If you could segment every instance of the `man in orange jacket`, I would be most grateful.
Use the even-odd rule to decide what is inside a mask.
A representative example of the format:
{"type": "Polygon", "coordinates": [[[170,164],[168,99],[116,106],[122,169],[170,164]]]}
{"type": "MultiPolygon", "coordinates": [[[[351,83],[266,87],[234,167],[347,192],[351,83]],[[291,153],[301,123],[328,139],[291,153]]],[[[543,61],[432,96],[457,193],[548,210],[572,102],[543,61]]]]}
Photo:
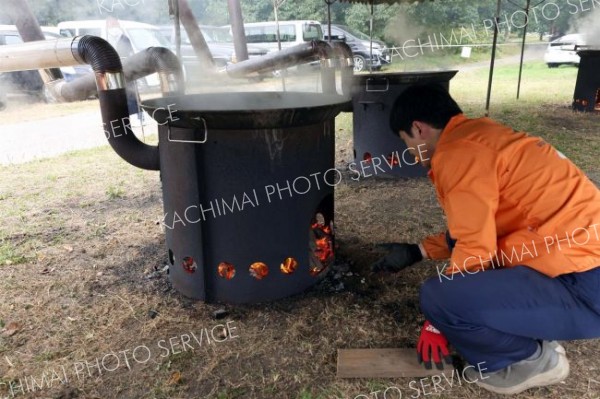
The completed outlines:
{"type": "Polygon", "coordinates": [[[442,356],[448,359],[448,341],[470,364],[466,374],[479,385],[495,393],[514,394],[532,387],[557,383],[568,377],[569,367],[564,348],[555,341],[600,337],[600,191],[571,161],[543,140],[512,129],[486,118],[468,119],[445,89],[437,85],[410,86],[399,96],[392,110],[390,125],[394,134],[399,134],[409,148],[426,148],[428,158],[419,160],[427,169],[448,222],[448,231],[425,239],[419,244],[392,244],[390,253],[373,265],[373,271],[398,271],[423,259],[449,259],[449,264],[438,270],[438,276],[425,281],[420,292],[421,309],[428,320],[422,330],[417,350],[426,367],[431,368],[431,357],[440,369],[442,356]]]}

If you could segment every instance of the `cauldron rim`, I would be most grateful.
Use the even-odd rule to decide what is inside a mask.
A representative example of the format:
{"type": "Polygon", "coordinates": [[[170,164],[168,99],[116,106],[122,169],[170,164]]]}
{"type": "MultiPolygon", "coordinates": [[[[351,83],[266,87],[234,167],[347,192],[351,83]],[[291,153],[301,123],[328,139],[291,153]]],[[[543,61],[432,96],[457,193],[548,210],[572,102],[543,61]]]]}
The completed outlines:
{"type": "Polygon", "coordinates": [[[153,117],[159,124],[186,128],[201,128],[206,125],[207,129],[249,129],[282,128],[315,124],[334,118],[348,105],[350,99],[341,95],[304,92],[285,92],[267,91],[265,92],[229,92],[207,93],[164,97],[143,101],[141,107],[153,117]]]}

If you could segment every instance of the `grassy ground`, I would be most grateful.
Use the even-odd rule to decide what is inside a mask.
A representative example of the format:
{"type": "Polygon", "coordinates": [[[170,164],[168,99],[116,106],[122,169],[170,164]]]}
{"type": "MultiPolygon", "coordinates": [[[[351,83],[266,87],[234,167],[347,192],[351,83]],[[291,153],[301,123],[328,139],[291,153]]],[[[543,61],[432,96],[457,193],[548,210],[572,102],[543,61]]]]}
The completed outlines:
{"type": "MultiPolygon", "coordinates": [[[[387,71],[396,72],[417,71],[425,69],[447,69],[449,65],[468,65],[482,62],[489,63],[491,52],[491,47],[473,47],[470,58],[465,58],[461,57],[461,47],[436,47],[434,44],[433,47],[413,48],[407,49],[397,48],[391,52],[392,56],[392,64],[386,67],[387,71]]],[[[496,56],[500,59],[520,54],[520,43],[501,43],[497,48],[496,56]]]]}
{"type": "MultiPolygon", "coordinates": [[[[410,379],[376,380],[339,380],[334,377],[337,348],[414,347],[422,320],[418,307],[418,286],[425,278],[435,275],[435,262],[425,262],[394,276],[376,277],[365,272],[379,254],[372,249],[375,242],[414,241],[444,228],[444,218],[427,179],[343,181],[336,189],[336,212],[338,256],[352,267],[343,278],[345,289],[335,294],[321,285],[305,294],[267,304],[239,306],[221,306],[189,301],[175,292],[160,269],[167,262],[164,235],[159,222],[163,215],[158,173],[138,170],[122,161],[110,148],[106,147],[0,169],[0,331],[0,396],[10,396],[5,384],[38,381],[36,392],[16,397],[63,398],[292,398],[297,399],[375,397],[371,392],[393,386],[400,388],[404,397],[424,397],[409,388],[410,379]],[[182,337],[229,321],[237,330],[221,343],[193,345],[193,350],[169,344],[181,342],[182,337]],[[211,312],[222,307],[230,313],[224,321],[214,320],[211,312]],[[144,363],[131,360],[135,348],[139,359],[146,360],[145,346],[152,356],[144,363]],[[111,371],[93,369],[97,358],[111,371]],[[130,367],[124,363],[125,355],[129,355],[130,367]],[[126,351],[118,357],[105,356],[126,351]]],[[[542,63],[532,63],[526,66],[520,102],[515,101],[516,66],[498,68],[492,99],[491,117],[545,138],[577,163],[597,184],[600,180],[600,121],[597,115],[574,114],[569,108],[577,70],[572,68],[547,69],[542,63]]],[[[596,340],[565,343],[573,371],[565,384],[530,390],[518,398],[600,398],[599,363],[600,346],[596,340]]],[[[474,69],[457,75],[450,88],[469,116],[483,115],[487,71],[474,69]]],[[[337,119],[337,164],[342,169],[352,156],[351,115],[342,113],[337,119]]],[[[443,398],[492,398],[497,397],[465,383],[432,396],[443,398]]],[[[399,398],[396,389],[386,398],[399,398]]]]}

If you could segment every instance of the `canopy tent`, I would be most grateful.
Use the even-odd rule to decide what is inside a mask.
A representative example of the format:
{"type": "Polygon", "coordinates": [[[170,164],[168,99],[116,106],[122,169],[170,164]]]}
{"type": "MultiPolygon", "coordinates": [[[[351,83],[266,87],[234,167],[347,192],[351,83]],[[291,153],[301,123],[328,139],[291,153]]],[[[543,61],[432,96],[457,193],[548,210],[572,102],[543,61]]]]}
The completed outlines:
{"type": "MultiPolygon", "coordinates": [[[[497,47],[498,33],[498,26],[500,18],[501,4],[501,0],[497,0],[497,11],[495,16],[494,31],[492,49],[492,53],[490,63],[490,70],[488,82],[488,86],[486,100],[486,117],[489,113],[489,110],[491,94],[492,83],[495,61],[497,47]]],[[[372,59],[373,22],[374,5],[384,4],[413,3],[426,1],[424,0],[338,0],[339,2],[356,3],[361,3],[370,5],[371,16],[370,19],[371,56],[372,59]]],[[[328,6],[328,24],[331,25],[330,11],[329,10],[331,6],[336,0],[325,0],[328,6]]],[[[525,42],[523,39],[522,52],[523,52],[525,42]]],[[[529,0],[526,9],[529,10],[529,0]]],[[[523,61],[521,56],[521,66],[523,61]]],[[[331,35],[329,29],[329,37],[331,35]]]]}

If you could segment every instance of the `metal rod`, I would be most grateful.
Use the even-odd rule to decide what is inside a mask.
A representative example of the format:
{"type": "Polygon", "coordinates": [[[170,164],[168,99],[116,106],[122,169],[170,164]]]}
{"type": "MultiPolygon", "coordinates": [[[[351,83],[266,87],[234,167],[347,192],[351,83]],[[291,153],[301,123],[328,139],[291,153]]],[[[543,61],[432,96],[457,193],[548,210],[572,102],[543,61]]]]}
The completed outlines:
{"type": "Polygon", "coordinates": [[[187,0],[178,0],[179,4],[179,12],[182,24],[186,31],[195,54],[203,67],[209,70],[214,69],[215,65],[209,48],[201,32],[197,22],[187,0]]]}
{"type": "MultiPolygon", "coordinates": [[[[5,0],[3,8],[12,20],[16,27],[23,42],[27,42],[44,40],[46,39],[42,31],[37,19],[29,6],[27,1],[19,0],[5,0]]],[[[45,69],[39,69],[38,71],[43,82],[47,84],[63,78],[62,72],[57,68],[49,68],[45,69]]]]}
{"type": "MultiPolygon", "coordinates": [[[[274,13],[276,25],[276,35],[277,39],[278,49],[280,51],[282,50],[280,32],[279,18],[278,15],[279,0],[273,0],[274,9],[274,13]]],[[[286,91],[286,85],[284,73],[284,70],[281,70],[280,73],[281,77],[282,89],[284,91],[286,91]]]]}
{"type": "Polygon", "coordinates": [[[527,0],[525,11],[526,15],[526,23],[523,29],[523,35],[521,51],[520,59],[519,72],[518,80],[517,93],[516,98],[519,99],[520,95],[520,91],[523,65],[526,36],[528,28],[529,18],[529,14],[530,0],[527,0]]]}
{"type": "Polygon", "coordinates": [[[373,28],[374,8],[374,0],[371,0],[370,3],[370,54],[369,67],[369,71],[372,72],[373,56],[373,28]]]}
{"type": "Polygon", "coordinates": [[[233,78],[244,78],[257,73],[263,73],[302,64],[312,60],[321,60],[321,84],[325,93],[335,93],[336,88],[334,62],[335,57],[334,50],[327,42],[319,40],[312,40],[314,41],[304,43],[275,52],[271,52],[263,56],[254,58],[238,63],[229,65],[222,71],[233,78]]]}
{"type": "Polygon", "coordinates": [[[78,37],[74,38],[63,38],[52,41],[37,41],[8,45],[0,46],[0,72],[6,72],[28,70],[33,70],[41,68],[52,68],[78,65],[82,63],[74,57],[72,48],[76,48],[78,37]]]}
{"type": "Polygon", "coordinates": [[[498,27],[500,18],[501,4],[501,0],[498,0],[497,5],[497,9],[494,24],[494,30],[492,52],[490,64],[490,69],[488,81],[487,97],[486,100],[485,116],[489,116],[489,112],[491,95],[493,75],[494,69],[496,50],[497,46],[498,32],[498,27]]]}
{"type": "Polygon", "coordinates": [[[331,18],[331,5],[336,1],[334,0],[325,0],[326,4],[327,4],[328,32],[328,42],[331,43],[332,39],[332,32],[331,27],[332,23],[331,18]]]}
{"type": "Polygon", "coordinates": [[[230,21],[236,56],[238,62],[244,61],[248,59],[247,41],[245,34],[241,5],[239,0],[228,0],[228,6],[230,18],[230,21]]]}
{"type": "Polygon", "coordinates": [[[179,60],[181,60],[181,25],[179,9],[179,2],[176,0],[173,1],[174,21],[175,33],[176,51],[176,55],[179,60]]]}

